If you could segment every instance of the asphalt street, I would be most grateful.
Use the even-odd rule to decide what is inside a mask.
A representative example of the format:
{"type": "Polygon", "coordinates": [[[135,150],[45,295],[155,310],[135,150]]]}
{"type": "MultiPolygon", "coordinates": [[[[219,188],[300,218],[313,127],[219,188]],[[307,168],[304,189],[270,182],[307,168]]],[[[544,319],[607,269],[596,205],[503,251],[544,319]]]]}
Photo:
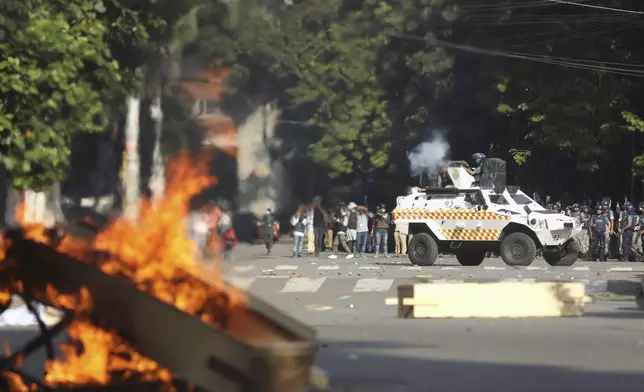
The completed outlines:
{"type": "MultiPolygon", "coordinates": [[[[632,299],[624,298],[620,301],[599,301],[587,305],[585,317],[548,319],[428,320],[397,319],[395,306],[384,305],[386,298],[395,296],[398,284],[417,282],[525,280],[550,281],[637,281],[644,272],[644,263],[578,263],[571,267],[552,268],[539,259],[528,268],[510,268],[497,258],[487,259],[481,267],[460,267],[453,258],[443,257],[435,266],[418,268],[411,266],[406,259],[330,259],[326,257],[291,259],[288,244],[277,244],[273,256],[266,256],[261,246],[239,247],[235,260],[221,266],[227,279],[298,319],[316,328],[321,346],[316,365],[328,372],[332,391],[343,392],[508,391],[641,391],[644,384],[644,312],[637,309],[632,299]]],[[[4,326],[0,332],[0,337],[14,349],[34,335],[35,329],[4,326]]],[[[40,352],[25,362],[24,367],[37,378],[41,373],[44,354],[40,352]]]]}
{"type": "Polygon", "coordinates": [[[396,318],[396,308],[383,304],[386,297],[396,297],[396,286],[421,281],[435,282],[482,281],[575,281],[594,282],[639,282],[644,272],[644,263],[603,263],[580,262],[570,267],[551,267],[539,259],[529,267],[517,268],[508,267],[498,258],[487,259],[480,267],[462,267],[452,257],[443,257],[432,267],[413,267],[403,258],[331,259],[326,257],[291,259],[287,244],[275,248],[272,256],[265,256],[261,247],[249,247],[239,251],[237,260],[223,266],[226,277],[293,316],[317,328],[322,345],[317,365],[329,372],[332,390],[348,392],[431,391],[564,391],[577,390],[600,391],[640,391],[644,382],[644,312],[637,310],[632,300],[611,302],[601,301],[586,306],[586,315],[582,318],[503,320],[409,320],[396,318]]]}
{"type": "Polygon", "coordinates": [[[345,259],[343,254],[337,259],[328,259],[328,252],[320,257],[305,256],[301,258],[291,258],[289,244],[281,243],[276,245],[272,256],[267,256],[262,246],[249,246],[238,249],[234,261],[225,263],[222,268],[225,277],[232,283],[253,293],[260,294],[316,293],[320,296],[339,294],[368,293],[395,294],[397,285],[422,281],[434,282],[493,281],[580,281],[586,283],[588,291],[606,291],[606,281],[616,287],[618,282],[639,282],[639,277],[644,275],[644,263],[612,262],[578,262],[569,267],[551,267],[543,259],[538,259],[529,267],[509,267],[499,258],[487,258],[480,267],[463,267],[451,256],[441,256],[435,265],[427,267],[413,266],[407,258],[374,258],[372,254],[364,258],[345,259]]]}

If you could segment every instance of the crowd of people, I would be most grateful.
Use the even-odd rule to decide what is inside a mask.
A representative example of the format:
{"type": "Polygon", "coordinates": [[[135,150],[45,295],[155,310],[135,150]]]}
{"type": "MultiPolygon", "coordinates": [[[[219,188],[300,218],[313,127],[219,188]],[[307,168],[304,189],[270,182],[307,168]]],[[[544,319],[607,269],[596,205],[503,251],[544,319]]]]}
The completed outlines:
{"type": "Polygon", "coordinates": [[[644,244],[643,240],[644,230],[644,201],[637,206],[627,200],[620,206],[619,202],[613,211],[611,199],[604,198],[592,209],[587,203],[583,205],[575,203],[565,208],[559,203],[547,206],[549,210],[560,212],[578,219],[584,231],[576,239],[581,259],[591,261],[606,261],[611,258],[620,261],[644,261],[644,244]]]}
{"type": "MultiPolygon", "coordinates": [[[[372,213],[367,207],[358,205],[354,202],[347,203],[341,202],[335,209],[327,210],[322,206],[320,200],[316,199],[312,204],[299,206],[290,220],[292,243],[292,258],[299,258],[306,254],[317,257],[324,251],[331,251],[330,259],[337,259],[339,250],[344,252],[347,259],[358,257],[364,258],[369,253],[373,253],[375,257],[389,257],[389,233],[392,226],[394,234],[394,256],[399,257],[407,254],[408,234],[408,224],[394,224],[384,204],[380,204],[372,213]]],[[[271,254],[272,246],[278,236],[280,230],[278,222],[271,210],[267,209],[263,218],[259,223],[259,232],[266,246],[267,254],[271,254]]]]}
{"type": "MultiPolygon", "coordinates": [[[[395,257],[405,257],[410,238],[408,223],[394,223],[384,204],[380,204],[374,211],[353,202],[348,203],[340,202],[335,208],[327,209],[321,203],[320,198],[316,198],[311,204],[299,206],[289,221],[293,258],[300,258],[304,255],[319,257],[322,252],[330,252],[329,258],[336,259],[341,251],[348,260],[355,257],[365,258],[367,254],[389,258],[391,249],[395,257]]],[[[584,231],[574,239],[579,249],[579,259],[590,261],[606,261],[611,258],[620,261],[644,261],[644,201],[637,206],[627,200],[613,209],[610,198],[604,198],[592,208],[586,203],[582,205],[575,203],[563,208],[561,203],[549,204],[546,208],[578,219],[584,231]]],[[[189,236],[197,243],[200,260],[219,253],[227,260],[232,259],[232,253],[238,242],[229,208],[223,203],[208,202],[190,215],[189,236]]],[[[258,224],[259,234],[269,256],[274,244],[280,236],[281,228],[278,220],[271,209],[266,209],[265,214],[258,224]]]]}

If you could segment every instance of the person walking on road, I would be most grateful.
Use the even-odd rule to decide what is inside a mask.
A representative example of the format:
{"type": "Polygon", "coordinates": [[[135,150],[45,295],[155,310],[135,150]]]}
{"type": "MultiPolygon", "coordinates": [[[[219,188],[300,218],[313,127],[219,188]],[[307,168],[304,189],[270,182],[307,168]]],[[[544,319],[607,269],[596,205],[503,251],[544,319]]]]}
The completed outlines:
{"type": "Polygon", "coordinates": [[[356,246],[354,252],[358,257],[364,257],[365,252],[367,244],[370,239],[369,234],[369,222],[370,214],[367,208],[360,205],[357,209],[356,230],[356,235],[357,239],[356,242],[356,246]]]}
{"type": "Polygon", "coordinates": [[[301,253],[307,221],[305,208],[302,204],[298,209],[296,213],[291,219],[291,224],[293,227],[293,242],[292,257],[294,258],[298,257],[298,258],[302,257],[301,253]]]}
{"type": "Polygon", "coordinates": [[[372,234],[375,235],[375,258],[379,257],[381,250],[385,258],[388,258],[388,237],[390,222],[391,224],[389,215],[386,211],[386,208],[384,204],[380,204],[377,209],[376,215],[373,220],[373,227],[372,234]]]}
{"type": "Polygon", "coordinates": [[[272,210],[269,208],[267,208],[264,216],[260,224],[260,235],[263,239],[267,250],[267,255],[271,255],[272,248],[278,233],[279,233],[279,224],[274,218],[272,210]]]}

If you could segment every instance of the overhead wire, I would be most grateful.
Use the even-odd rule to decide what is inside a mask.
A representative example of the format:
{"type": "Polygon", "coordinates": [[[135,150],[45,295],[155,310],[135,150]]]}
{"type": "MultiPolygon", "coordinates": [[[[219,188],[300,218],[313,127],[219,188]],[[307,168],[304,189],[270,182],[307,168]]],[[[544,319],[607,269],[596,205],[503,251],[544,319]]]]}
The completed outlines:
{"type": "Polygon", "coordinates": [[[644,66],[643,64],[611,63],[597,61],[595,64],[592,60],[583,60],[552,57],[545,55],[539,55],[516,52],[512,52],[481,48],[469,45],[457,44],[435,39],[404,34],[393,33],[389,35],[405,39],[412,39],[422,41],[428,44],[433,44],[445,47],[472,53],[496,56],[523,60],[566,67],[576,69],[581,69],[627,76],[644,77],[644,70],[634,69],[639,68],[644,66]],[[617,67],[612,65],[620,65],[623,67],[617,67]]]}
{"type": "Polygon", "coordinates": [[[570,5],[589,8],[604,10],[613,12],[626,13],[631,14],[644,15],[644,11],[638,11],[611,7],[601,6],[590,4],[586,4],[579,1],[573,2],[574,1],[558,0],[548,0],[553,3],[570,5]]]}
{"type": "Polygon", "coordinates": [[[516,48],[532,46],[539,45],[545,45],[553,43],[573,40],[586,38],[601,35],[610,34],[618,32],[631,30],[635,28],[644,27],[644,20],[640,24],[630,24],[626,26],[615,27],[611,29],[607,28],[597,27],[589,31],[582,33],[569,36],[562,36],[555,38],[534,42],[519,44],[509,45],[512,47],[516,48]]]}
{"type": "MultiPolygon", "coordinates": [[[[464,5],[458,6],[459,9],[468,11],[472,10],[483,11],[511,10],[516,9],[531,8],[552,7],[553,5],[544,0],[537,0],[539,1],[534,1],[514,2],[513,4],[507,3],[484,4],[470,5],[464,5]]],[[[581,2],[592,1],[590,0],[578,0],[581,2]]]]}

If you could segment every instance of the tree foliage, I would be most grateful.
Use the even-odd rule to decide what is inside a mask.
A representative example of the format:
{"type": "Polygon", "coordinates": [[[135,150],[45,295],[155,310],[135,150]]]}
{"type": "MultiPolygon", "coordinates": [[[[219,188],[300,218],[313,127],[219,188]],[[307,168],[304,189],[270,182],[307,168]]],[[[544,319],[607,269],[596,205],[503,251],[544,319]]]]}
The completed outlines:
{"type": "Polygon", "coordinates": [[[59,92],[63,98],[71,86],[93,86],[79,105],[58,112],[57,117],[45,112],[47,101],[33,92],[37,86],[21,76],[20,102],[36,102],[20,112],[3,100],[0,116],[5,148],[14,159],[5,164],[18,177],[54,167],[61,169],[48,179],[61,176],[66,155],[44,156],[28,165],[17,158],[33,148],[27,146],[27,119],[52,132],[37,132],[44,143],[61,142],[75,132],[99,130],[100,124],[92,113],[104,111],[96,101],[113,107],[127,91],[138,88],[137,69],[156,78],[167,52],[181,50],[186,57],[198,56],[202,63],[229,68],[228,98],[232,105],[254,107],[276,100],[283,112],[279,130],[290,132],[286,146],[306,152],[306,157],[333,176],[356,173],[381,173],[405,166],[406,152],[438,129],[445,130],[454,158],[461,159],[478,150],[514,161],[513,171],[546,189],[583,184],[576,178],[599,179],[617,188],[630,182],[630,166],[644,174],[644,158],[639,157],[642,143],[641,109],[644,93],[641,82],[644,60],[641,15],[618,10],[644,11],[644,2],[598,0],[593,4],[618,9],[611,11],[571,4],[510,0],[404,0],[393,2],[370,0],[244,0],[228,1],[218,0],[72,1],[70,6],[39,0],[11,1],[1,6],[16,15],[10,44],[2,43],[4,92],[9,90],[11,75],[29,75],[29,69],[38,70],[45,84],[57,63],[43,61],[48,51],[57,50],[58,58],[77,58],[63,63],[70,70],[59,92]],[[100,41],[94,48],[94,55],[78,55],[79,45],[57,45],[80,39],[100,41]],[[49,37],[27,35],[39,20],[52,25],[49,37]],[[193,10],[189,23],[176,23],[193,10]],[[18,68],[10,57],[30,66],[18,68]],[[557,169],[554,180],[547,172],[557,169]],[[19,113],[24,120],[13,120],[19,113]]]}
{"type": "Polygon", "coordinates": [[[74,0],[69,2],[37,0],[10,0],[0,3],[0,23],[3,27],[4,39],[0,43],[0,161],[8,171],[16,187],[41,189],[65,177],[69,167],[71,140],[75,134],[104,131],[107,121],[118,119],[118,112],[128,92],[137,90],[141,87],[142,66],[159,64],[173,33],[171,26],[200,1],[160,1],[74,0]]]}
{"type": "MultiPolygon", "coordinates": [[[[103,109],[101,92],[120,80],[117,63],[113,59],[106,45],[105,36],[108,29],[104,24],[87,19],[76,19],[69,13],[62,12],[46,1],[30,1],[28,11],[17,13],[9,39],[0,44],[0,160],[11,176],[16,187],[23,188],[42,188],[65,176],[69,162],[71,137],[78,132],[95,132],[103,129],[103,109]]],[[[86,11],[93,11],[94,2],[88,2],[80,6],[86,11]]]]}

